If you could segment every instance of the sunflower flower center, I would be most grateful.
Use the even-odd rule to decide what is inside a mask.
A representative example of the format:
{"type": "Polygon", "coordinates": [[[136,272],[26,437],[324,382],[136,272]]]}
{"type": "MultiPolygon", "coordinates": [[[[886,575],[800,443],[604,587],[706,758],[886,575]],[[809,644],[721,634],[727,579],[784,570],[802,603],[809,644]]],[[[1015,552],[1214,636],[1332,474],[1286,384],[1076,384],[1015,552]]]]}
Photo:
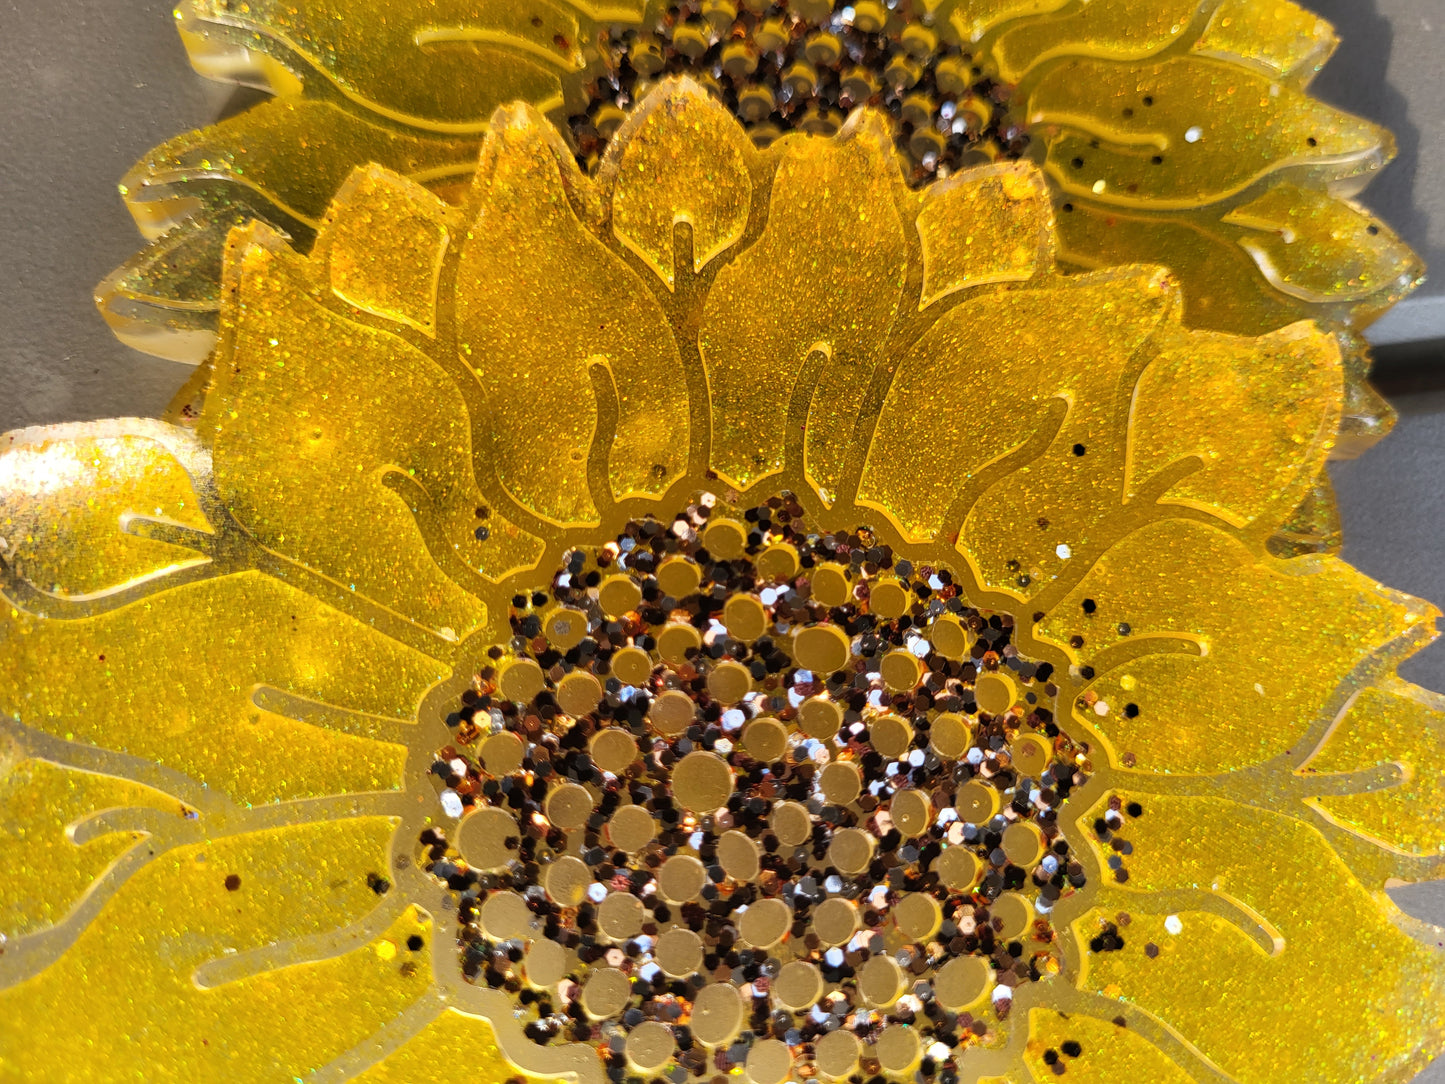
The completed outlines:
{"type": "Polygon", "coordinates": [[[1087,778],[1087,757],[1054,723],[1052,666],[1024,658],[1012,643],[1012,617],[969,607],[948,571],[901,560],[869,532],[811,534],[800,506],[786,493],[735,518],[705,493],[672,521],[634,520],[602,547],[570,550],[546,590],[512,599],[512,640],[493,646],[450,721],[455,736],[433,763],[444,811],[462,820],[453,834],[429,827],[419,839],[424,867],[458,893],[461,969],[469,980],[511,990],[537,1015],[525,1027],[532,1040],[594,1042],[621,1072],[678,1078],[746,1065],[753,1079],[810,1056],[821,1073],[847,1076],[863,1059],[889,1075],[940,1072],[1008,1015],[1013,989],[1059,972],[1062,957],[1049,916],[1056,901],[1086,884],[1060,828],[1059,808],[1087,778]]]}

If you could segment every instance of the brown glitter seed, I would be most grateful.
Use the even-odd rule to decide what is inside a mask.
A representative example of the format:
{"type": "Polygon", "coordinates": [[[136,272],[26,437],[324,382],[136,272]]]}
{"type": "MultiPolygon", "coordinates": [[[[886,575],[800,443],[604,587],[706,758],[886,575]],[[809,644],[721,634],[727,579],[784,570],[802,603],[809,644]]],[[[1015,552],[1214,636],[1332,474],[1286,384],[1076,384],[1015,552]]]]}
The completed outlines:
{"type": "Polygon", "coordinates": [[[647,715],[648,721],[655,732],[665,737],[675,737],[685,732],[692,724],[696,716],[696,707],[692,699],[685,693],[678,690],[668,690],[660,694],[652,703],[647,715]]]}
{"type": "Polygon", "coordinates": [[[912,1028],[897,1024],[885,1027],[874,1045],[874,1055],[885,1072],[896,1074],[909,1073],[921,1059],[921,1042],[916,1031],[912,1028]]]}
{"type": "Polygon", "coordinates": [[[657,823],[649,812],[641,806],[630,805],[621,807],[614,813],[607,826],[609,837],[613,846],[622,851],[629,853],[634,853],[641,850],[654,839],[657,823]]]}
{"type": "Polygon", "coordinates": [[[992,972],[984,959],[974,956],[962,956],[951,959],[940,968],[933,981],[934,992],[939,1004],[952,1013],[975,1007],[988,991],[992,972]]]}
{"type": "Polygon", "coordinates": [[[739,524],[730,520],[721,519],[711,521],[702,533],[702,544],[714,558],[733,560],[742,556],[745,551],[747,536],[745,529],[739,524]]]}
{"type": "Polygon", "coordinates": [[[486,772],[494,776],[503,776],[516,771],[520,768],[526,753],[526,747],[522,740],[514,733],[503,731],[490,736],[483,741],[479,753],[480,764],[486,772]]]}
{"type": "Polygon", "coordinates": [[[690,1024],[695,1038],[706,1046],[718,1047],[730,1042],[737,1033],[744,1019],[744,1009],[739,991],[730,983],[719,982],[705,986],[694,999],[690,1024]]]}
{"type": "Polygon", "coordinates": [[[856,828],[844,828],[835,832],[828,849],[828,862],[842,873],[852,875],[858,874],[866,870],[873,857],[875,841],[868,833],[856,828]]]}
{"type": "Polygon", "coordinates": [[[675,556],[665,559],[657,570],[656,575],[659,587],[669,596],[680,599],[692,594],[696,591],[701,581],[701,571],[692,561],[684,557],[675,556]]]}
{"type": "Polygon", "coordinates": [[[955,713],[947,712],[939,715],[934,719],[929,731],[931,747],[944,759],[957,759],[965,754],[971,743],[972,731],[964,717],[955,713]]]}
{"type": "Polygon", "coordinates": [[[707,681],[708,690],[713,699],[724,705],[732,705],[739,701],[752,690],[752,677],[747,667],[735,661],[725,661],[716,666],[709,675],[707,681]]]}
{"type": "Polygon", "coordinates": [[[620,777],[638,757],[638,749],[632,737],[624,731],[614,728],[604,728],[593,735],[589,742],[589,753],[597,767],[606,772],[620,777]]]}
{"type": "Polygon", "coordinates": [[[840,607],[847,603],[851,597],[852,589],[846,574],[842,569],[829,565],[814,569],[811,580],[812,597],[821,604],[830,608],[840,607]]]}
{"type": "Polygon", "coordinates": [[[530,703],[545,686],[545,680],[541,668],[534,660],[527,658],[516,658],[503,663],[499,671],[498,688],[503,698],[522,703],[530,703]]]}
{"type": "Polygon", "coordinates": [[[594,801],[592,794],[584,787],[575,783],[564,783],[547,794],[545,806],[545,815],[552,824],[564,831],[573,831],[583,826],[593,811],[594,801]]]}
{"type": "Polygon", "coordinates": [[[838,1079],[849,1076],[857,1069],[861,1045],[857,1037],[850,1031],[840,1028],[821,1037],[815,1045],[814,1061],[819,1073],[827,1078],[838,1079]]]}
{"type": "Polygon", "coordinates": [[[734,790],[734,779],[732,769],[722,758],[711,752],[697,751],[684,756],[673,768],[672,785],[674,796],[687,810],[700,815],[708,814],[723,806],[734,790]]]}
{"type": "Polygon", "coordinates": [[[980,676],[975,685],[974,696],[980,710],[991,715],[999,715],[1004,713],[1016,702],[1018,695],[1017,687],[1009,676],[999,673],[991,673],[980,676]]]}
{"type": "Polygon", "coordinates": [[[781,843],[790,847],[799,846],[810,838],[812,829],[811,818],[806,808],[797,802],[786,801],[775,804],[769,824],[781,843]]]}
{"type": "Polygon", "coordinates": [[[755,720],[747,724],[743,731],[742,744],[749,755],[760,761],[769,763],[782,759],[787,749],[787,729],[775,719],[765,718],[755,720]]]}
{"type": "Polygon", "coordinates": [[[624,1048],[628,1059],[639,1071],[649,1074],[658,1072],[673,1060],[676,1044],[671,1030],[663,1024],[653,1021],[645,1021],[628,1031],[624,1048]]]}
{"type": "Polygon", "coordinates": [[[520,833],[516,820],[507,811],[494,807],[480,807],[467,814],[460,823],[456,834],[457,849],[470,867],[479,871],[502,869],[516,856],[516,841],[520,833]]]}
{"type": "Polygon", "coordinates": [[[738,919],[739,935],[744,942],[757,949],[769,949],[783,939],[792,924],[792,911],[782,899],[770,898],[757,901],[749,906],[738,919]]]}
{"type": "Polygon", "coordinates": [[[825,698],[814,698],[806,701],[800,706],[798,716],[799,727],[806,735],[821,740],[831,739],[841,728],[843,716],[842,708],[834,702],[825,698]]]}
{"type": "Polygon", "coordinates": [[[827,675],[842,669],[847,665],[851,654],[849,640],[843,630],[833,625],[818,625],[801,629],[795,635],[793,643],[793,655],[799,666],[812,672],[827,675]]]}
{"type": "Polygon", "coordinates": [[[934,870],[943,885],[953,891],[966,891],[974,885],[982,872],[982,864],[974,854],[962,847],[948,847],[939,856],[934,865],[934,870]]]}
{"type": "Polygon", "coordinates": [[[955,795],[954,805],[960,819],[968,823],[984,825],[999,811],[999,793],[994,787],[977,781],[970,781],[959,788],[955,795]]]}
{"type": "Polygon", "coordinates": [[[810,1008],[817,1002],[823,991],[822,975],[814,964],[804,961],[796,960],[783,965],[772,986],[772,996],[780,1006],[795,1012],[800,1012],[810,1008]]]}
{"type": "Polygon", "coordinates": [[[850,761],[834,761],[824,767],[819,776],[819,783],[825,800],[834,805],[847,805],[856,800],[861,792],[862,784],[861,774],[856,764],[850,761]]]}

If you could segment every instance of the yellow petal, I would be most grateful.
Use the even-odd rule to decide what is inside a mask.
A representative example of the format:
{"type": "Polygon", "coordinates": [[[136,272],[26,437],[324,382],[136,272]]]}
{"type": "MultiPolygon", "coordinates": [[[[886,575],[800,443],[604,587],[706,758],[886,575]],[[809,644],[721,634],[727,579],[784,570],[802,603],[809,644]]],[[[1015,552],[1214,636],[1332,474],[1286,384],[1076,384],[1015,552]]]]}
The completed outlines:
{"type": "Polygon", "coordinates": [[[672,288],[674,284],[674,231],[683,222],[690,227],[694,272],[741,240],[749,219],[752,191],[748,165],[752,146],[728,112],[691,79],[668,84],[662,93],[650,95],[613,138],[611,154],[598,181],[602,187],[611,189],[612,230],[618,239],[637,254],[672,288]]]}
{"type": "Polygon", "coordinates": [[[1215,10],[1204,32],[1192,47],[1194,52],[1240,62],[1263,69],[1271,75],[1289,78],[1301,85],[1307,84],[1328,60],[1339,41],[1329,23],[1290,0],[1223,0],[1215,10]]]}
{"type": "Polygon", "coordinates": [[[1036,1009],[1028,1015],[1029,1037],[1024,1060],[1037,1082],[1055,1079],[1054,1063],[1063,1065],[1069,1084],[1121,1084],[1125,1081],[1148,1082],[1152,1084],[1194,1084],[1194,1079],[1161,1051],[1123,1024],[1074,1012],[1064,1013],[1049,1009],[1036,1009]],[[1082,1050],[1077,1054],[1063,1053],[1064,1042],[1076,1043],[1082,1050]],[[1044,1054],[1051,1050],[1057,1061],[1045,1061],[1044,1054]]]}
{"type": "Polygon", "coordinates": [[[470,469],[470,434],[463,400],[439,366],[402,337],[345,318],[319,304],[302,262],[262,233],[255,242],[240,239],[233,277],[239,292],[223,314],[227,330],[199,423],[213,440],[216,483],[233,513],[261,543],[435,631],[448,627],[459,637],[479,626],[487,617],[484,604],[454,581],[478,570],[495,577],[536,557],[534,540],[507,526],[482,497],[470,469]],[[450,527],[446,541],[426,538],[420,521],[435,515],[450,527]],[[483,508],[491,532],[484,543],[468,536],[483,508]]]}
{"type": "Polygon", "coordinates": [[[704,307],[699,340],[712,407],[712,463],[721,476],[740,489],[784,468],[787,437],[777,419],[787,416],[796,396],[808,425],[804,454],[808,478],[817,489],[836,488],[852,432],[852,422],[900,304],[907,263],[906,241],[894,194],[901,178],[879,120],[861,113],[839,139],[787,138],[773,183],[766,228],[755,244],[720,272],[704,307]]]}
{"type": "MultiPolygon", "coordinates": [[[[971,507],[964,545],[986,584],[997,585],[1017,580],[1017,547],[1040,529],[1022,535],[1013,519],[1003,536],[989,536],[992,523],[1014,511],[1013,502],[993,508],[979,501],[979,491],[1024,465],[1037,474],[1045,451],[1031,442],[1052,440],[1067,409],[1071,422],[1048,461],[1059,461],[1067,476],[1050,484],[1073,488],[1105,469],[1120,427],[1116,388],[1132,356],[1176,302],[1166,278],[1153,270],[1136,268],[1081,278],[1068,284],[1055,280],[1023,293],[1000,291],[965,300],[939,318],[902,359],[879,416],[859,491],[859,500],[888,513],[908,538],[922,540],[956,531],[971,507]],[[933,402],[946,404],[920,440],[918,412],[933,402]],[[1069,449],[1079,439],[1096,442],[1095,459],[1076,462],[1069,449]],[[984,390],[991,408],[984,412],[967,407],[984,390]],[[1079,355],[1092,359],[1087,368],[1070,363],[1079,355]],[[1078,313],[1078,320],[1060,321],[1060,312],[1078,313]]],[[[1058,499],[1072,488],[1054,488],[1048,504],[1023,522],[1070,507],[1098,510],[1099,505],[1058,499]]]]}
{"type": "Polygon", "coordinates": [[[1285,814],[1212,798],[1150,796],[1127,793],[1144,808],[1119,834],[1132,844],[1127,885],[1111,889],[1108,906],[1074,923],[1080,944],[1086,947],[1104,919],[1114,921],[1118,910],[1130,914],[1119,951],[1088,952],[1080,985],[1093,992],[1116,990],[1119,1000],[1158,1020],[1233,1079],[1279,1084],[1309,1080],[1327,1084],[1352,1084],[1364,1080],[1409,1080],[1439,1048],[1445,983],[1438,946],[1413,939],[1403,927],[1410,925],[1383,893],[1361,887],[1312,827],[1285,814]],[[1269,1057],[1260,1058],[1260,1036],[1268,1036],[1269,1057]]]}
{"type": "MultiPolygon", "coordinates": [[[[572,1051],[562,1044],[540,1046],[526,1039],[521,1040],[531,1048],[518,1051],[538,1067],[522,1073],[500,1048],[493,1024],[484,1018],[452,1008],[443,1011],[430,1023],[405,1044],[356,1077],[358,1084],[416,1084],[421,1081],[446,1079],[451,1067],[439,1064],[438,1050],[467,1050],[467,1068],[480,1080],[495,1081],[523,1080],[530,1084],[556,1079],[541,1067],[547,1064],[560,1067],[582,1059],[567,1059],[566,1054],[575,1053],[591,1057],[591,1049],[572,1051]]],[[[600,1069],[594,1057],[589,1068],[600,1069]]],[[[587,1076],[579,1072],[580,1079],[586,1083],[587,1076]]]]}
{"type": "Polygon", "coordinates": [[[1199,508],[1241,527],[1272,512],[1277,519],[1298,504],[1323,468],[1339,425],[1344,376],[1337,344],[1310,324],[1298,324],[1256,340],[1173,330],[1157,342],[1158,351],[1136,386],[1130,421],[1130,445],[1126,493],[1133,498],[1146,488],[1152,478],[1192,457],[1198,466],[1158,497],[1160,503],[1199,508]],[[1261,419],[1256,424],[1240,425],[1244,417],[1261,419]]]}
{"type": "Polygon", "coordinates": [[[1312,318],[1364,329],[1417,285],[1419,258],[1395,242],[1393,234],[1348,203],[1284,186],[1302,194],[1281,216],[1249,225],[1214,206],[1180,213],[1110,207],[1091,198],[1071,198],[1058,220],[1060,259],[1087,268],[1103,268],[1121,262],[1155,260],[1168,266],[1184,286],[1187,325],[1240,334],[1263,334],[1300,319],[1312,318]]]}
{"type": "Polygon", "coordinates": [[[1413,880],[1445,874],[1445,707],[1439,695],[1396,680],[1362,691],[1331,730],[1320,751],[1302,769],[1328,786],[1331,775],[1395,766],[1396,780],[1372,789],[1343,794],[1329,794],[1313,800],[1334,821],[1395,853],[1430,859],[1429,863],[1414,870],[1413,880]]]}
{"type": "Polygon", "coordinates": [[[1242,228],[1236,242],[1251,256],[1263,277],[1280,292],[1313,305],[1337,305],[1342,302],[1360,302],[1353,325],[1359,330],[1418,285],[1426,269],[1418,257],[1387,227],[1359,205],[1315,191],[1281,183],[1253,201],[1230,212],[1222,221],[1242,228]]]}
{"type": "Polygon", "coordinates": [[[251,61],[249,51],[270,55],[301,80],[328,85],[356,106],[416,127],[480,133],[495,107],[518,98],[547,108],[560,101],[560,77],[582,68],[582,25],[570,5],[537,4],[524,0],[496,0],[480,6],[473,0],[437,0],[424,4],[396,4],[379,17],[355,0],[309,0],[304,4],[259,0],[238,6],[222,0],[187,0],[178,10],[182,33],[193,62],[203,73],[221,75],[251,61]]]}
{"type": "Polygon", "coordinates": [[[1322,470],[1315,478],[1298,506],[1278,527],[1267,543],[1270,553],[1279,557],[1292,557],[1310,553],[1328,553],[1338,555],[1344,543],[1338,505],[1327,470],[1322,470]]]}
{"type": "Polygon", "coordinates": [[[194,1079],[255,1081],[302,1077],[363,1041],[427,991],[430,984],[430,954],[407,952],[406,938],[432,932],[425,915],[407,906],[369,935],[380,901],[366,879],[386,872],[392,823],[383,817],[362,818],[253,832],[179,846],[133,875],[58,960],[35,976],[0,991],[0,1014],[26,1020],[25,1042],[1,1042],[7,1071],[27,1081],[56,1079],[58,1049],[116,1076],[153,1077],[158,1072],[194,1079]],[[214,986],[197,984],[219,961],[244,976],[214,986]],[[382,941],[401,946],[401,959],[374,950],[382,941]],[[234,891],[225,886],[231,874],[240,878],[234,891]]]}
{"type": "Polygon", "coordinates": [[[947,25],[960,40],[966,42],[977,42],[991,30],[1013,19],[1048,13],[1067,6],[1070,0],[960,0],[952,4],[940,3],[940,9],[949,12],[947,25]]]}
{"type": "Polygon", "coordinates": [[[52,926],[62,920],[94,882],[147,839],[151,829],[164,818],[175,822],[185,816],[188,808],[178,800],[146,786],[118,778],[65,769],[41,759],[29,758],[7,767],[4,754],[5,738],[0,737],[0,822],[7,830],[0,834],[0,867],[7,871],[0,881],[0,934],[14,939],[52,926]]]}
{"type": "Polygon", "coordinates": [[[569,197],[593,200],[591,187],[554,131],[531,109],[519,108],[494,120],[477,179],[470,224],[457,271],[456,301],[461,357],[476,370],[487,406],[484,422],[493,438],[490,453],[502,484],[529,510],[557,524],[592,524],[599,514],[589,487],[589,459],[596,440],[614,496],[659,495],[686,467],[689,418],[681,364],[667,319],[647,284],[608,249],[575,212],[569,197]],[[601,418],[611,418],[607,433],[598,427],[601,418]],[[599,407],[598,389],[607,397],[599,407]]]}
{"type": "Polygon", "coordinates": [[[196,465],[203,452],[190,434],[158,423],[142,423],[128,428],[119,425],[81,430],[61,427],[11,433],[0,456],[0,555],[17,577],[39,591],[63,596],[93,596],[173,570],[205,564],[207,558],[198,551],[212,532],[185,464],[196,465]]]}
{"type": "Polygon", "coordinates": [[[277,579],[251,572],[160,589],[116,609],[68,619],[43,619],[7,606],[0,616],[0,711],[47,733],[162,763],[242,802],[255,803],[399,787],[405,758],[405,726],[412,723],[423,693],[449,672],[444,667],[277,579]]]}
{"type": "Polygon", "coordinates": [[[196,366],[215,346],[219,287],[226,237],[237,221],[228,214],[197,208],[186,222],[147,243],[132,257],[106,277],[95,289],[95,303],[111,330],[125,345],[170,360],[196,366]]]}
{"type": "Polygon", "coordinates": [[[449,240],[444,204],[421,187],[374,165],[357,170],[340,190],[317,240],[315,258],[327,261],[332,291],[341,299],[378,317],[407,324],[431,335],[435,322],[438,282],[449,240]],[[378,247],[375,238],[384,233],[387,245],[378,247]]]}
{"type": "Polygon", "coordinates": [[[309,240],[309,231],[318,227],[326,208],[354,168],[372,161],[419,182],[435,184],[472,173],[480,144],[480,135],[445,135],[388,127],[365,115],[350,112],[330,102],[279,97],[208,128],[188,133],[157,147],[121,181],[129,205],[151,237],[183,222],[199,206],[228,202],[229,194],[240,188],[243,199],[270,210],[269,220],[309,240]]]}
{"type": "Polygon", "coordinates": [[[1140,66],[1096,60],[1073,59],[1056,63],[1040,76],[1028,96],[1028,120],[1056,133],[1047,139],[1047,170],[1064,192],[1116,205],[1176,210],[1222,199],[1279,170],[1294,166],[1319,180],[1340,181],[1377,171],[1393,154],[1393,140],[1384,130],[1328,107],[1264,75],[1202,57],[1186,56],[1140,66]]]}
{"type": "Polygon", "coordinates": [[[1007,83],[1018,83],[1031,69],[1058,56],[1077,56],[1137,60],[1156,54],[1184,36],[1201,5],[1194,0],[1114,0],[1109,4],[1072,3],[1051,15],[1002,30],[992,50],[1002,78],[1007,83]]]}
{"type": "Polygon", "coordinates": [[[1223,531],[1202,523],[1168,520],[1137,531],[1109,550],[1049,612],[1038,633],[1062,646],[1078,635],[1083,646],[1069,648],[1069,655],[1097,671],[1087,688],[1104,706],[1076,705],[1076,717],[1102,734],[1117,757],[1132,753],[1140,771],[1178,773],[1232,771],[1290,753],[1300,762],[1309,753],[1308,735],[1322,735],[1333,713],[1337,684],[1361,665],[1381,666],[1410,649],[1406,637],[1420,638],[1437,614],[1428,604],[1387,593],[1342,562],[1323,556],[1282,561],[1260,557],[1223,531]],[[1187,559],[1188,575],[1179,574],[1181,556],[1187,559]]]}
{"type": "Polygon", "coordinates": [[[965,171],[928,188],[916,220],[923,258],[923,285],[920,306],[925,307],[948,294],[972,287],[1025,280],[1052,267],[1053,251],[1052,207],[1045,180],[1031,164],[1007,163],[965,171]]]}

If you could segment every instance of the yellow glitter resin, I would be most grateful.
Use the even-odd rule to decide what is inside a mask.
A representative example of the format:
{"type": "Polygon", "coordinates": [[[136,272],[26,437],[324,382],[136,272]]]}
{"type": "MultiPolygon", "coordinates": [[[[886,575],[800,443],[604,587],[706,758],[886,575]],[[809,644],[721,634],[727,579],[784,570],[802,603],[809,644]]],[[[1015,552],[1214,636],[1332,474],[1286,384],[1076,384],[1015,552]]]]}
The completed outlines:
{"type": "MultiPolygon", "coordinates": [[[[379,7],[368,0],[184,0],[175,14],[188,51],[202,74],[271,91],[275,97],[245,112],[157,147],[125,177],[121,190],[151,244],[101,285],[97,300],[116,333],[141,349],[195,364],[213,343],[225,233],[248,218],[268,223],[304,252],[321,228],[324,211],[353,167],[374,162],[409,177],[446,200],[462,199],[493,109],[513,98],[528,101],[568,129],[571,148],[587,164],[660,72],[690,73],[731,99],[760,144],[789,128],[831,133],[850,105],[886,106],[904,121],[898,140],[915,162],[915,184],[991,157],[1024,157],[1043,164],[1058,217],[1058,255],[1064,267],[1098,269],[1136,261],[1166,266],[1185,284],[1185,324],[1253,336],[1308,317],[1342,330],[1350,363],[1342,448],[1353,451],[1388,429],[1390,410],[1363,384],[1364,343],[1353,337],[1414,287],[1424,269],[1398,237],[1351,199],[1394,154],[1390,134],[1308,97],[1307,86],[1337,44],[1331,26],[1289,0],[917,0],[894,4],[791,0],[775,9],[755,0],[626,0],[545,4],[522,0],[401,0],[379,7]],[[842,87],[843,108],[832,98],[812,102],[823,86],[842,87]],[[948,147],[961,131],[971,139],[962,160],[948,147]]],[[[708,234],[694,237],[697,266],[735,240],[738,220],[719,209],[708,234]]],[[[671,222],[638,223],[623,235],[644,257],[671,222]]],[[[617,223],[629,223],[639,209],[622,198],[612,209],[617,223]]]]}
{"type": "MultiPolygon", "coordinates": [[[[593,1043],[530,1041],[513,995],[461,976],[454,899],[412,858],[419,831],[447,820],[430,767],[455,699],[508,636],[510,599],[543,589],[570,547],[604,545],[631,519],[669,516],[701,490],[715,492],[720,516],[788,491],[819,532],[867,526],[902,558],[951,571],[970,605],[1014,615],[1017,650],[1054,666],[1056,717],[1089,773],[1059,820],[1088,883],[1053,906],[1057,972],[1012,990],[1011,1009],[954,1051],[961,1081],[1048,1081],[1062,1056],[1072,1080],[1275,1083],[1405,1081],[1445,1044],[1445,963],[1439,935],[1398,912],[1384,887],[1445,874],[1445,714],[1438,699],[1399,680],[1396,665],[1432,638],[1436,609],[1376,585],[1331,555],[1279,556],[1274,544],[1334,445],[1347,382],[1337,339],[1303,323],[1255,339],[1186,329],[1178,281],[1150,266],[1062,277],[1044,177],[1030,164],[998,164],[910,190],[885,119],[862,110],[835,137],[787,136],[763,150],[700,87],[664,82],[623,124],[593,181],[538,111],[518,104],[492,117],[476,177],[456,208],[378,166],[348,179],[305,257],[260,224],[231,235],[219,342],[193,429],[135,420],[10,433],[0,454],[0,813],[7,836],[0,890],[0,1077],[46,1082],[84,1075],[231,1080],[529,1078],[607,1079],[593,1043]],[[1125,879],[1091,824],[1133,804],[1125,879]]],[[[502,892],[490,918],[533,939],[537,975],[561,976],[520,900],[502,892]]],[[[735,1031],[720,1001],[694,1023],[724,1045],[735,1031]]],[[[906,1028],[879,1038],[901,1067],[917,1044],[906,1028]]],[[[803,1043],[791,1051],[795,1080],[813,1054],[803,1043]]]]}

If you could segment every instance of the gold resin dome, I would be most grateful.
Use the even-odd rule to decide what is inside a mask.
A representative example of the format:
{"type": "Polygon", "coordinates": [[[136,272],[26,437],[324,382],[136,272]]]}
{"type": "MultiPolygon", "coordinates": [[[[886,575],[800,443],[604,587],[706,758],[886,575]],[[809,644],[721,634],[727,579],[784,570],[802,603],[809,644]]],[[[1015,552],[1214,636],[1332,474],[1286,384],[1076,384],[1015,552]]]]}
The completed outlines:
{"type": "MultiPolygon", "coordinates": [[[[1263,334],[1305,317],[1357,334],[1415,286],[1423,267],[1392,232],[1351,199],[1394,154],[1390,134],[1308,97],[1307,86],[1337,44],[1330,25],[1288,0],[962,0],[874,2],[687,0],[681,4],[439,0],[361,3],[356,0],[185,0],[176,11],[182,36],[198,71],[274,93],[261,105],[155,148],[123,181],[122,192],[151,244],[100,287],[101,309],[121,337],[139,348],[195,363],[214,343],[223,242],[231,226],[256,218],[283,233],[303,252],[312,244],[330,202],[353,167],[376,161],[451,201],[462,198],[493,108],[515,98],[532,102],[560,126],[585,169],[592,169],[629,107],[661,75],[699,78],[764,144],[787,129],[831,134],[857,104],[889,111],[915,185],[991,160],[1032,159],[1044,168],[1057,215],[1059,258],[1065,266],[1094,270],[1137,261],[1168,266],[1186,286],[1185,323],[1240,334],[1263,334]]],[[[1389,409],[1364,386],[1363,343],[1347,339],[1350,390],[1343,430],[1353,447],[1388,428],[1389,409]]]]}
{"type": "Polygon", "coordinates": [[[697,84],[667,80],[631,112],[590,179],[556,129],[525,104],[493,116],[474,175],[454,205],[379,165],[349,175],[305,256],[259,223],[230,235],[218,345],[189,427],[128,419],[9,433],[0,452],[0,854],[1,1068],[21,1080],[67,1080],[78,1070],[225,1080],[617,1079],[779,1082],[811,1077],[984,1081],[1232,1079],[1247,1084],[1403,1082],[1443,1046],[1441,934],[1397,911],[1384,887],[1445,873],[1445,704],[1394,673],[1434,632],[1435,608],[1376,585],[1332,555],[1283,556],[1277,540],[1335,444],[1347,383],[1338,340],[1303,322],[1255,338],[1187,328],[1177,279],[1150,265],[1061,276],[1049,183],[1034,165],[998,162],[912,189],[886,118],[860,110],[832,137],[787,135],[763,149],[697,84]]]}

